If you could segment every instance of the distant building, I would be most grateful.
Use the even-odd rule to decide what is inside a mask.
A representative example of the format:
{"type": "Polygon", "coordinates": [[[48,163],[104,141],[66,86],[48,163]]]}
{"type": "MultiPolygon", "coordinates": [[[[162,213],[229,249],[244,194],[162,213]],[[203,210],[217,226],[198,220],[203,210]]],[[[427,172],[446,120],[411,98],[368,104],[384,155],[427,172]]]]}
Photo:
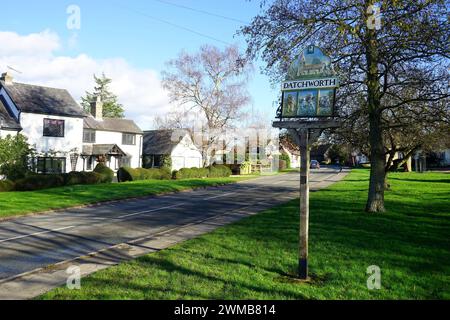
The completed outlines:
{"type": "Polygon", "coordinates": [[[201,168],[203,165],[203,161],[202,154],[193,142],[189,134],[186,130],[160,130],[144,131],[143,151],[143,168],[161,168],[164,157],[170,157],[172,164],[172,170],[179,170],[182,168],[201,168]]]}
{"type": "Polygon", "coordinates": [[[300,168],[301,163],[300,152],[300,151],[290,147],[286,144],[281,143],[280,146],[280,152],[289,156],[291,163],[291,168],[300,168]]]}

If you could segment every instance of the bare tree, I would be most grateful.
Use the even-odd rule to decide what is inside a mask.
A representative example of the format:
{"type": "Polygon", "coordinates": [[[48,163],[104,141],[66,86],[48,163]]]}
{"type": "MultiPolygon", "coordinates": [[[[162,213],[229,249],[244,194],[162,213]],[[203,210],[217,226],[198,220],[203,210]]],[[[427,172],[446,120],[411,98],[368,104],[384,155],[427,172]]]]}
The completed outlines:
{"type": "Polygon", "coordinates": [[[342,77],[342,82],[337,102],[343,114],[349,115],[357,113],[366,115],[371,163],[371,170],[368,199],[366,207],[367,212],[384,212],[386,129],[383,124],[385,115],[394,112],[399,113],[403,110],[419,103],[433,103],[449,97],[450,24],[445,0],[391,0],[383,2],[372,0],[274,0],[249,26],[242,28],[242,33],[247,36],[250,55],[254,56],[261,53],[268,66],[267,72],[278,82],[286,72],[290,61],[308,45],[315,42],[331,55],[342,77]],[[355,99],[365,102],[355,108],[355,99]],[[377,15],[377,9],[381,9],[381,16],[377,15]],[[419,86],[420,90],[408,91],[419,86]]]}
{"type": "MultiPolygon", "coordinates": [[[[190,54],[183,52],[175,59],[168,62],[168,69],[162,73],[163,79],[163,87],[168,91],[171,102],[176,104],[178,108],[183,108],[183,112],[177,111],[169,116],[169,124],[179,125],[185,123],[184,119],[195,113],[204,124],[204,130],[209,133],[201,145],[204,155],[210,146],[217,143],[221,132],[233,126],[242,115],[242,110],[250,101],[250,96],[247,90],[247,82],[253,68],[251,63],[242,57],[237,47],[231,46],[221,50],[212,46],[206,45],[201,47],[199,52],[195,54],[190,54]]],[[[205,161],[209,160],[205,156],[205,161]]]]}

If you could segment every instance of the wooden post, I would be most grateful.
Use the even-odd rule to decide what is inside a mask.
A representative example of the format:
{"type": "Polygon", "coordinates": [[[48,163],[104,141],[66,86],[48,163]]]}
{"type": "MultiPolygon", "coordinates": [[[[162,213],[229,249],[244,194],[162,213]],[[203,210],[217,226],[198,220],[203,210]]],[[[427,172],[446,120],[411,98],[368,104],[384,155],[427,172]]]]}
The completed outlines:
{"type": "Polygon", "coordinates": [[[301,158],[300,181],[300,211],[299,246],[299,278],[303,280],[308,280],[308,243],[309,221],[309,181],[310,161],[309,138],[309,129],[303,129],[299,131],[300,137],[300,152],[301,158]]]}

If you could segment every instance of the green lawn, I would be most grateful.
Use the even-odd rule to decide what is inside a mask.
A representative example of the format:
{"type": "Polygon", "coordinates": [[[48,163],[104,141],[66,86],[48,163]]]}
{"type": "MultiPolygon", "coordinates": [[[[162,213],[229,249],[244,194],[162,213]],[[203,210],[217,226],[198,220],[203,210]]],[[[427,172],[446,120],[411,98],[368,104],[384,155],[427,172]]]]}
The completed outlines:
{"type": "Polygon", "coordinates": [[[297,201],[272,209],[229,226],[221,228],[212,233],[165,250],[96,273],[82,280],[82,290],[57,289],[40,298],[47,299],[400,299],[450,299],[450,175],[439,173],[416,174],[395,173],[390,175],[392,190],[386,193],[386,205],[388,212],[384,214],[370,215],[363,212],[367,194],[368,170],[356,170],[349,175],[346,180],[322,191],[311,193],[310,261],[313,283],[297,283],[290,278],[297,268],[297,244],[298,216],[297,201]],[[371,265],[379,265],[382,273],[382,290],[369,291],[366,286],[366,268],[371,265]]]}
{"type": "Polygon", "coordinates": [[[0,193],[0,218],[15,216],[31,213],[95,203],[103,201],[123,199],[184,190],[203,187],[220,185],[232,183],[243,180],[245,178],[233,177],[228,178],[203,179],[181,180],[168,180],[160,181],[154,180],[140,181],[117,184],[89,185],[83,185],[66,187],[27,192],[8,192],[0,193]]]}

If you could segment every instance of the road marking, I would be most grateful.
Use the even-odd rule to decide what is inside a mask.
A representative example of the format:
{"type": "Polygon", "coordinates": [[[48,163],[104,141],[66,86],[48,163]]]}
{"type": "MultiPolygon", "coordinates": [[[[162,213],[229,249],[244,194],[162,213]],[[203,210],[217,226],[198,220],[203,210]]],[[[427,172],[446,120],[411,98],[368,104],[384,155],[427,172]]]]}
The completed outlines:
{"type": "Polygon", "coordinates": [[[228,193],[220,195],[207,198],[204,199],[204,201],[215,199],[223,197],[225,197],[236,194],[236,192],[232,192],[234,193],[228,193]]]}
{"type": "Polygon", "coordinates": [[[65,227],[51,230],[44,231],[26,235],[19,236],[2,240],[0,240],[0,243],[8,242],[9,241],[16,240],[29,237],[45,234],[56,232],[73,228],[75,228],[75,226],[67,226],[69,227],[65,227]]]}
{"type": "Polygon", "coordinates": [[[167,209],[178,207],[183,205],[187,203],[180,203],[180,204],[169,206],[158,208],[150,210],[148,210],[140,212],[129,214],[117,217],[119,218],[117,219],[121,219],[133,216],[140,215],[144,214],[158,211],[162,210],[167,209]]]}

